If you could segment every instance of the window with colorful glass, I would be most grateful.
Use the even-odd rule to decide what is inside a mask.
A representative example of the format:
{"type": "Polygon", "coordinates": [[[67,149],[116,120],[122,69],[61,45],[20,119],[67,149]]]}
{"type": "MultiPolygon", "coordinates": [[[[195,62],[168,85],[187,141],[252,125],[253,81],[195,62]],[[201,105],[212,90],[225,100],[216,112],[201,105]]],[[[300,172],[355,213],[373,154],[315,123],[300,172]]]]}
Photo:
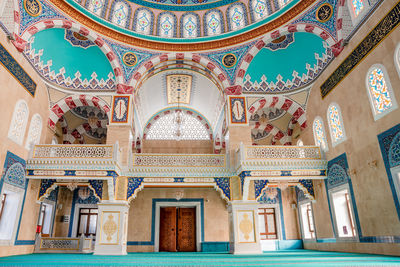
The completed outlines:
{"type": "Polygon", "coordinates": [[[152,28],[154,16],[153,15],[149,10],[143,8],[141,9],[136,10],[135,19],[135,31],[139,33],[149,35],[147,34],[152,34],[152,28]]]}
{"type": "Polygon", "coordinates": [[[187,14],[182,17],[181,24],[182,37],[185,38],[191,38],[198,37],[198,26],[199,28],[198,18],[196,15],[192,14],[187,14]]]}
{"type": "Polygon", "coordinates": [[[234,4],[228,8],[229,21],[228,26],[229,24],[229,29],[230,31],[237,30],[244,27],[245,26],[247,21],[246,18],[246,11],[244,6],[239,4],[234,4]]]}
{"type": "Polygon", "coordinates": [[[205,19],[205,31],[206,35],[211,36],[215,35],[220,34],[223,32],[223,21],[221,12],[215,10],[207,13],[206,12],[205,19]]]}
{"type": "Polygon", "coordinates": [[[95,14],[100,16],[102,12],[104,5],[104,0],[90,0],[89,3],[88,9],[95,14]]]}
{"type": "Polygon", "coordinates": [[[256,21],[257,21],[267,16],[267,11],[266,0],[252,0],[251,3],[253,20],[256,21]]]}
{"type": "Polygon", "coordinates": [[[175,37],[174,31],[176,26],[176,20],[174,16],[172,14],[168,13],[163,13],[159,15],[158,32],[158,34],[162,37],[168,38],[175,37]]]}
{"type": "Polygon", "coordinates": [[[122,27],[126,27],[128,18],[128,7],[125,3],[121,2],[119,2],[114,5],[113,13],[112,11],[112,17],[111,21],[116,24],[122,27]]]}
{"type": "Polygon", "coordinates": [[[385,115],[394,109],[398,107],[391,87],[390,82],[385,69],[383,65],[378,64],[371,67],[367,75],[367,89],[375,120],[376,120],[385,115]]]}
{"type": "Polygon", "coordinates": [[[332,141],[332,145],[334,146],[344,141],[346,138],[343,122],[340,107],[335,103],[333,103],[329,105],[327,113],[327,117],[329,126],[330,133],[332,141]]]}
{"type": "Polygon", "coordinates": [[[323,151],[328,151],[328,147],[327,145],[325,133],[324,126],[322,119],[323,118],[318,117],[314,119],[313,126],[313,130],[315,143],[318,147],[319,145],[323,151]]]}

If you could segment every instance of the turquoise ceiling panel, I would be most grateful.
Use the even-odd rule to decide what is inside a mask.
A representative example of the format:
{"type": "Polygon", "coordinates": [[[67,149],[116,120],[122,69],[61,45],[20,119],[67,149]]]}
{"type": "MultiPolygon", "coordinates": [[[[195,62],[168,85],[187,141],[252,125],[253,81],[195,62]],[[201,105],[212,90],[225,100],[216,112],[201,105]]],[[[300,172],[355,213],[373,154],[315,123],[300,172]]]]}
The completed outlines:
{"type": "Polygon", "coordinates": [[[92,74],[95,73],[98,80],[102,79],[106,81],[110,73],[113,74],[112,68],[108,60],[102,51],[96,46],[92,46],[85,48],[79,46],[75,46],[65,39],[65,29],[49,29],[39,32],[33,36],[34,40],[32,44],[32,49],[35,49],[36,53],[43,50],[40,60],[45,64],[49,61],[52,60],[51,70],[58,73],[62,67],[65,69],[64,77],[74,78],[76,73],[79,71],[81,80],[87,79],[88,81],[92,79],[92,74]]]}
{"type": "Polygon", "coordinates": [[[294,41],[285,48],[273,50],[265,47],[255,56],[248,68],[245,77],[249,74],[251,82],[260,82],[264,74],[268,83],[273,82],[275,83],[280,79],[276,78],[280,75],[283,81],[292,80],[294,72],[297,72],[300,77],[308,73],[307,64],[314,68],[314,65],[318,65],[318,61],[317,57],[322,58],[327,52],[322,39],[314,34],[308,33],[303,33],[299,32],[294,34],[294,41]]]}

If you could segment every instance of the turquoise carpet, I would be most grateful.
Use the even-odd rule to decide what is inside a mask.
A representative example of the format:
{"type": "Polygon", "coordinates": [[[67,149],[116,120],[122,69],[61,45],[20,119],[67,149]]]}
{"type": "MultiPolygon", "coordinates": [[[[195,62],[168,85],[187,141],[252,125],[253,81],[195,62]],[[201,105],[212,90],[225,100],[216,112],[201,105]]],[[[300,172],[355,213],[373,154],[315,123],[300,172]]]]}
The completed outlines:
{"type": "Polygon", "coordinates": [[[260,255],[241,255],[198,253],[130,253],[126,256],[102,256],[87,254],[34,254],[14,256],[0,258],[0,266],[276,266],[280,265],[291,266],[389,266],[400,266],[400,257],[381,256],[377,255],[333,252],[328,252],[305,250],[290,250],[288,251],[280,251],[266,252],[260,255]]]}

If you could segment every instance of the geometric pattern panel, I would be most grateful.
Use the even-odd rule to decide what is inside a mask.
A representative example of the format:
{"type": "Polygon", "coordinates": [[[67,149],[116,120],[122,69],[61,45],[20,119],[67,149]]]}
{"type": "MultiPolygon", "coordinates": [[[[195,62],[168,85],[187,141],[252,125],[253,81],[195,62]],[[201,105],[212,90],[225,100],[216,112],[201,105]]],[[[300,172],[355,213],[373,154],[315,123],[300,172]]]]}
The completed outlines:
{"type": "MultiPolygon", "coordinates": [[[[25,189],[26,185],[25,171],[26,161],[14,154],[9,151],[7,151],[5,162],[3,168],[2,182],[18,187],[22,189],[25,189]]],[[[1,191],[1,186],[0,189],[1,191]]]]}

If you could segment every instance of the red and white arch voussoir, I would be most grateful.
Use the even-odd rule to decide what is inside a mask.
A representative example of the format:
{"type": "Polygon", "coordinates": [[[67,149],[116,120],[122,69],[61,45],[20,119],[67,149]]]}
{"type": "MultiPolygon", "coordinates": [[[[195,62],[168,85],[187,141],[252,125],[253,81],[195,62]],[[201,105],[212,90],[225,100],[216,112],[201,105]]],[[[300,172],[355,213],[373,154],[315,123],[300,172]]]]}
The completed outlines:
{"type": "Polygon", "coordinates": [[[260,130],[264,132],[267,132],[267,134],[271,134],[273,137],[273,142],[280,141],[281,144],[284,145],[291,145],[291,138],[285,133],[275,126],[269,123],[264,123],[256,122],[255,125],[254,129],[260,130]]]}
{"type": "Polygon", "coordinates": [[[104,41],[100,36],[93,31],[88,29],[77,23],[62,19],[47,19],[38,22],[32,25],[24,31],[21,38],[25,44],[33,35],[43,30],[54,28],[62,28],[71,30],[80,34],[96,44],[105,55],[109,61],[113,69],[116,81],[117,89],[125,86],[127,86],[123,84],[123,76],[122,69],[119,63],[115,54],[111,49],[104,41]]]}
{"type": "Polygon", "coordinates": [[[249,109],[249,113],[252,114],[265,107],[272,107],[284,110],[293,116],[292,120],[293,120],[299,123],[302,130],[306,128],[307,126],[306,114],[303,108],[299,104],[288,98],[283,96],[266,96],[256,101],[256,102],[251,105],[249,109]]]}
{"type": "Polygon", "coordinates": [[[243,82],[244,76],[250,63],[257,54],[265,45],[278,38],[287,34],[297,32],[306,32],[314,34],[322,38],[331,47],[335,47],[336,43],[335,39],[328,33],[321,28],[314,25],[310,24],[299,23],[299,24],[288,25],[277,30],[266,34],[263,38],[256,42],[256,43],[249,51],[244,58],[243,62],[241,64],[236,80],[236,84],[242,84],[243,82]]]}
{"type": "Polygon", "coordinates": [[[178,60],[182,60],[191,61],[202,65],[215,74],[215,75],[221,83],[224,89],[229,87],[229,82],[226,75],[224,73],[218,66],[209,60],[197,54],[187,53],[167,53],[160,55],[151,59],[145,63],[141,65],[141,66],[133,75],[130,85],[134,88],[139,84],[141,80],[150,69],[163,62],[167,61],[178,60]]]}
{"type": "Polygon", "coordinates": [[[106,120],[98,120],[97,124],[84,123],[80,125],[75,129],[69,133],[64,133],[64,129],[63,132],[63,144],[73,144],[77,138],[81,142],[79,143],[83,142],[83,135],[91,130],[95,130],[99,128],[105,128],[107,125],[108,121],[106,120]]]}
{"type": "Polygon", "coordinates": [[[70,110],[79,106],[91,106],[96,107],[104,111],[108,116],[109,114],[110,108],[105,101],[101,100],[101,99],[94,96],[82,95],[73,95],[65,98],[59,101],[52,107],[51,106],[50,114],[48,122],[48,126],[53,129],[54,129],[57,122],[64,114],[70,110]]]}

